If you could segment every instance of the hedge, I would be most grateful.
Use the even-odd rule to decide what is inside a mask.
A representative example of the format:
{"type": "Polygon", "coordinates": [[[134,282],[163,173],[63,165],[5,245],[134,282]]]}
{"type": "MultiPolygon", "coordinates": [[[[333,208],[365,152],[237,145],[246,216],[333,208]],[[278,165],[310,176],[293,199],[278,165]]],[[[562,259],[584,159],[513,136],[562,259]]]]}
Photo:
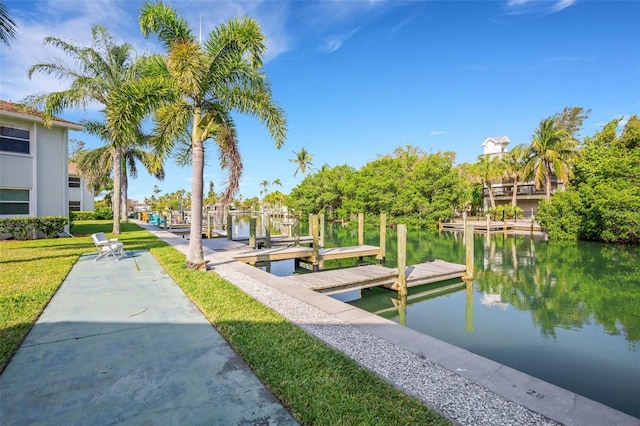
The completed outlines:
{"type": "Polygon", "coordinates": [[[64,232],[64,228],[68,223],[68,217],[45,216],[43,217],[34,217],[14,218],[0,219],[0,234],[8,234],[12,235],[14,239],[22,240],[44,238],[53,238],[58,236],[58,234],[64,232]]]}

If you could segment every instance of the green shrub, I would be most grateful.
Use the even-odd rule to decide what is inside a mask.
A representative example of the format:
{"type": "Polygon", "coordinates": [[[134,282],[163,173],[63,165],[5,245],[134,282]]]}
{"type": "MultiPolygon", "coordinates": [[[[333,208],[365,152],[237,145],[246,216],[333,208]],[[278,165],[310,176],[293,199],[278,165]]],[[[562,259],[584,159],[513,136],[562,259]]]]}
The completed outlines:
{"type": "Polygon", "coordinates": [[[35,239],[42,237],[47,238],[53,238],[63,231],[68,222],[68,217],[63,217],[46,216],[44,217],[32,217],[14,218],[0,219],[0,233],[12,235],[14,239],[22,240],[35,239]]]}
{"type": "Polygon", "coordinates": [[[74,211],[76,212],[71,212],[73,222],[74,221],[96,220],[97,220],[97,216],[95,211],[74,211]]]}
{"type": "Polygon", "coordinates": [[[113,210],[109,207],[102,207],[95,210],[95,219],[100,220],[104,220],[113,219],[113,210]]]}
{"type": "Polygon", "coordinates": [[[542,199],[538,208],[536,218],[540,223],[541,227],[548,233],[550,240],[561,241],[577,241],[582,226],[583,206],[580,199],[580,195],[574,190],[569,189],[554,194],[549,200],[542,199]]]}

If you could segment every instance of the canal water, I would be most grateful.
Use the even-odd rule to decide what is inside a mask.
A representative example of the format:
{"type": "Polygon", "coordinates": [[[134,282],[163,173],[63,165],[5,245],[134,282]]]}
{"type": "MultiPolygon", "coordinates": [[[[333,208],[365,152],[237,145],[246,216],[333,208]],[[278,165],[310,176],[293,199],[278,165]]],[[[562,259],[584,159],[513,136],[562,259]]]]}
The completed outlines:
{"type": "MultiPolygon", "coordinates": [[[[407,300],[398,300],[396,292],[379,288],[343,293],[333,297],[403,325],[529,374],[640,418],[640,248],[585,242],[558,244],[527,235],[505,236],[501,233],[492,235],[474,234],[475,277],[472,284],[467,286],[459,280],[410,288],[407,300]]],[[[407,264],[412,265],[432,258],[465,264],[465,251],[462,234],[450,232],[441,233],[409,230],[407,238],[407,264]]],[[[357,229],[327,223],[325,230],[325,247],[357,245],[357,229]]],[[[386,240],[387,266],[396,267],[397,240],[394,231],[389,231],[386,240]]],[[[273,262],[267,269],[278,276],[305,271],[294,271],[291,262],[273,262]]],[[[364,244],[379,245],[378,231],[366,231],[364,244]]],[[[356,266],[356,260],[326,262],[325,268],[356,266]]]]}

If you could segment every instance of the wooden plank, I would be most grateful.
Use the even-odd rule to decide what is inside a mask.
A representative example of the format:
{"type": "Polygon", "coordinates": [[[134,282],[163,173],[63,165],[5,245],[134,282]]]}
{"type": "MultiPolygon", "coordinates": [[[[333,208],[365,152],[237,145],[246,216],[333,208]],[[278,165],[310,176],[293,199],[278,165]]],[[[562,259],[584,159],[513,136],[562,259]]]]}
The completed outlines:
{"type": "Polygon", "coordinates": [[[319,260],[330,260],[352,258],[370,256],[375,256],[379,254],[379,247],[366,245],[361,246],[341,247],[322,249],[319,253],[319,260]]]}
{"type": "Polygon", "coordinates": [[[232,254],[232,257],[237,260],[247,263],[266,261],[271,261],[284,260],[308,257],[312,252],[312,249],[307,247],[287,247],[283,248],[276,248],[261,250],[254,250],[232,254]]]}

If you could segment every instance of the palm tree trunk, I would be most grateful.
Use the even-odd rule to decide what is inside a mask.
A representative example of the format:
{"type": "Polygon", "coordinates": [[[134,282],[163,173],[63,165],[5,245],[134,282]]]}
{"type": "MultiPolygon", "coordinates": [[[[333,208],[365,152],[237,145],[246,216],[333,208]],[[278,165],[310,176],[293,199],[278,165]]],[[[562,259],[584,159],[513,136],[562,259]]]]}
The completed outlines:
{"type": "Polygon", "coordinates": [[[193,269],[199,269],[203,268],[204,262],[202,243],[202,212],[203,190],[204,151],[202,141],[194,141],[192,151],[192,170],[191,213],[190,236],[186,262],[188,268],[193,269]]]}
{"type": "Polygon", "coordinates": [[[490,182],[486,182],[486,184],[487,190],[489,195],[491,208],[495,208],[495,204],[494,193],[492,186],[490,182]]]}
{"type": "Polygon", "coordinates": [[[123,165],[122,171],[121,194],[121,199],[120,218],[123,223],[128,221],[127,213],[128,209],[127,203],[128,193],[128,176],[126,170],[126,165],[123,165]]]}
{"type": "Polygon", "coordinates": [[[512,206],[515,207],[517,206],[517,199],[518,183],[518,179],[516,178],[514,178],[514,180],[512,192],[512,206]]]}
{"type": "Polygon", "coordinates": [[[112,231],[114,235],[120,235],[120,211],[121,199],[120,195],[121,191],[121,175],[122,167],[121,160],[122,154],[120,148],[116,147],[113,152],[113,182],[114,184],[112,201],[113,219],[113,229],[112,231]]]}
{"type": "Polygon", "coordinates": [[[549,200],[551,195],[551,175],[550,168],[546,166],[545,173],[545,183],[546,195],[546,199],[549,200]]]}

